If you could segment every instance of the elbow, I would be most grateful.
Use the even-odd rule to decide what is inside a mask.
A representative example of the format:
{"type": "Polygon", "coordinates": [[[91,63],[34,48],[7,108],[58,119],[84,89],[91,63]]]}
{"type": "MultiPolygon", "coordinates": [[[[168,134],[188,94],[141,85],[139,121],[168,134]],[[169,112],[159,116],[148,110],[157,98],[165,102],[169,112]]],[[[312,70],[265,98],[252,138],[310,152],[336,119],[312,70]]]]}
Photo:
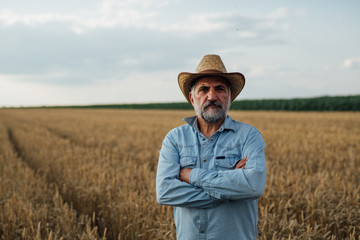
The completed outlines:
{"type": "Polygon", "coordinates": [[[261,197],[264,193],[265,186],[266,174],[265,172],[260,171],[258,172],[257,173],[257,177],[252,179],[252,181],[249,181],[250,186],[252,190],[251,193],[253,199],[257,199],[261,197]]]}
{"type": "Polygon", "coordinates": [[[164,196],[166,193],[166,191],[164,191],[163,182],[164,182],[163,179],[161,179],[157,177],[156,180],[156,200],[158,204],[163,205],[164,205],[164,196]]]}
{"type": "Polygon", "coordinates": [[[156,199],[158,204],[163,205],[164,205],[164,194],[157,185],[156,190],[156,199]]]}
{"type": "Polygon", "coordinates": [[[258,187],[260,188],[254,189],[253,196],[253,198],[256,199],[260,198],[264,193],[264,188],[262,187],[258,187]]]}
{"type": "Polygon", "coordinates": [[[251,188],[251,190],[247,191],[246,195],[239,199],[255,200],[259,198],[263,195],[264,191],[264,189],[262,188],[251,188]]]}
{"type": "Polygon", "coordinates": [[[163,205],[169,205],[169,193],[168,188],[167,188],[162,184],[157,184],[156,189],[156,199],[158,204],[163,205]]]}
{"type": "Polygon", "coordinates": [[[157,203],[161,205],[165,205],[172,206],[173,204],[172,200],[169,196],[169,195],[164,192],[165,193],[158,194],[157,192],[157,198],[156,196],[157,202],[157,203]]]}
{"type": "Polygon", "coordinates": [[[157,203],[160,205],[164,205],[164,203],[162,199],[158,197],[157,198],[157,203]]]}
{"type": "Polygon", "coordinates": [[[163,194],[159,194],[158,191],[156,195],[157,203],[161,205],[166,205],[166,199],[163,194]]]}

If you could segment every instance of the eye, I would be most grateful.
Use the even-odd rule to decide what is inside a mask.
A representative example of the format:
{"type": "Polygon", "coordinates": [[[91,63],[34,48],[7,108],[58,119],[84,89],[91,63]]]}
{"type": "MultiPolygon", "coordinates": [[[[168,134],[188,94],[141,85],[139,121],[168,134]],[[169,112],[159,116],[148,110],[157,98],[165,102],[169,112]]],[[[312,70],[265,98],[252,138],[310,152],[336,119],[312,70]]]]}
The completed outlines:
{"type": "Polygon", "coordinates": [[[216,90],[219,91],[225,91],[225,87],[223,86],[216,86],[216,90]]]}
{"type": "Polygon", "coordinates": [[[207,92],[209,88],[210,87],[202,86],[199,88],[199,92],[207,92]]]}

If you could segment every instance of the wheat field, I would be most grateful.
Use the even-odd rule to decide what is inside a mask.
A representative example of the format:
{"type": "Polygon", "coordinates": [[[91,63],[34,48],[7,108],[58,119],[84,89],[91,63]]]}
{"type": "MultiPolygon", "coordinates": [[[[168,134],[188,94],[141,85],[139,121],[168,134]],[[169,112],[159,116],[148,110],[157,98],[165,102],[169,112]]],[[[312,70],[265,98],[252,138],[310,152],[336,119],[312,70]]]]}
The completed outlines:
{"type": "MultiPolygon", "coordinates": [[[[175,239],[175,228],[172,218],[173,208],[156,204],[155,182],[158,154],[163,138],[170,129],[183,124],[182,118],[193,115],[193,111],[117,110],[34,109],[0,109],[0,239],[175,239]]],[[[360,239],[360,112],[262,112],[230,111],[229,115],[237,120],[253,125],[262,132],[266,144],[267,178],[265,192],[258,202],[259,224],[259,239],[360,239]]]]}

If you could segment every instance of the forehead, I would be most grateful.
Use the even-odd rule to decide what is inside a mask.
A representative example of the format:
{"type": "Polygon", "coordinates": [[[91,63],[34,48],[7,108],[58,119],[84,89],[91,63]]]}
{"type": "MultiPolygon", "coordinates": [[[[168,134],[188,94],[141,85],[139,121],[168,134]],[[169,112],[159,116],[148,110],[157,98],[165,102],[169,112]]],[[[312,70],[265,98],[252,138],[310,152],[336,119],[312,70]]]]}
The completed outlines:
{"type": "Polygon", "coordinates": [[[219,85],[228,86],[228,85],[227,81],[223,78],[218,76],[206,76],[199,78],[196,82],[196,87],[203,86],[210,86],[212,85],[217,86],[219,85]]]}

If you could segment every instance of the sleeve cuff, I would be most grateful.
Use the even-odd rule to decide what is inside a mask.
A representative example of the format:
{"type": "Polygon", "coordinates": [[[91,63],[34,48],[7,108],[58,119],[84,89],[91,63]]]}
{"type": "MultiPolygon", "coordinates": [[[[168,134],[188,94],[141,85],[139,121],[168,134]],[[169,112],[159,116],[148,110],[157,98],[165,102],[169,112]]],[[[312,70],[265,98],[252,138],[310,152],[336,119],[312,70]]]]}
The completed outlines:
{"type": "Polygon", "coordinates": [[[205,171],[205,169],[198,168],[194,168],[190,173],[189,180],[190,184],[194,186],[201,187],[201,177],[202,175],[205,171]]]}

